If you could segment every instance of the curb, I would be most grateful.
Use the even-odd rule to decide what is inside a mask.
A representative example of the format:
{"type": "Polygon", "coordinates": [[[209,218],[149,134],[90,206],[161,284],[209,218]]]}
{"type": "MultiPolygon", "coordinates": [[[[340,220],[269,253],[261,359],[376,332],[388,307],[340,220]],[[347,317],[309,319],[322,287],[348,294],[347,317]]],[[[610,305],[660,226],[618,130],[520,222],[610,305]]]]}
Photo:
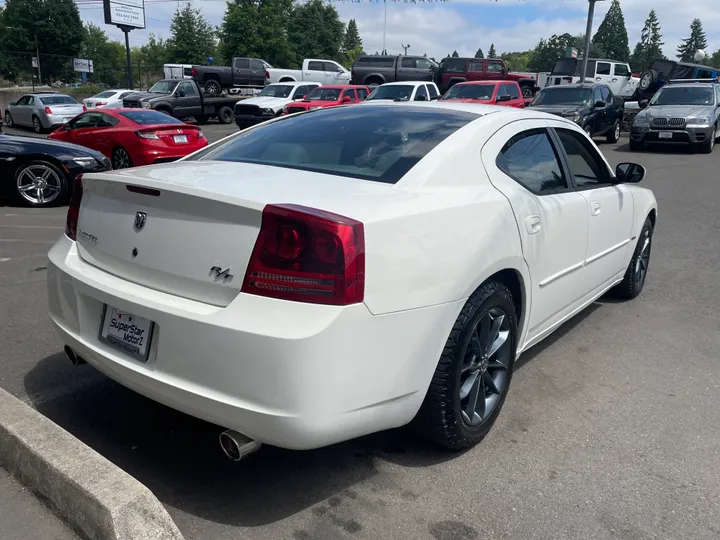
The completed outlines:
{"type": "Polygon", "coordinates": [[[184,540],[182,535],[163,506],[147,487],[41,414],[0,388],[0,465],[39,497],[60,517],[82,536],[95,540],[184,540]]]}

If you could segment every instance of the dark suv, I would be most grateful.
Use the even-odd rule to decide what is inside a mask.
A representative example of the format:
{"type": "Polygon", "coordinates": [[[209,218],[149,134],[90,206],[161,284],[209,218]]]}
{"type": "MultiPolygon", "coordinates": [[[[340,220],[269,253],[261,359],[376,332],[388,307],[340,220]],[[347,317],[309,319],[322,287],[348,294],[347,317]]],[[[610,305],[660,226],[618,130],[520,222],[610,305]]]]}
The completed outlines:
{"type": "Polygon", "coordinates": [[[671,80],[692,79],[717,79],[720,75],[720,69],[708,66],[674,61],[672,60],[658,59],[654,61],[649,70],[642,73],[640,80],[633,96],[633,101],[650,100],[656,92],[671,80]]]}
{"type": "Polygon", "coordinates": [[[416,81],[432,81],[435,76],[435,72],[438,67],[436,63],[426,57],[416,56],[400,56],[372,55],[358,58],[351,68],[351,84],[360,85],[375,86],[391,82],[416,81]]]}

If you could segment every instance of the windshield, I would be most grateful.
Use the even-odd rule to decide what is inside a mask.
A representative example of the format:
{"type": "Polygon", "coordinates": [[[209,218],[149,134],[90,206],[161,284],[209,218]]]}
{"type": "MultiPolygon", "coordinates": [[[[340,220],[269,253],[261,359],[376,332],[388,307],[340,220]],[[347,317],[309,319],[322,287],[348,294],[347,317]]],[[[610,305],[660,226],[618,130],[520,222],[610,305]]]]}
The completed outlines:
{"type": "Polygon", "coordinates": [[[289,97],[295,87],[291,85],[269,85],[260,92],[258,96],[261,97],[268,97],[285,98],[289,97]]]}
{"type": "Polygon", "coordinates": [[[78,105],[78,102],[69,96],[44,96],[40,99],[44,105],[54,105],[65,104],[78,105]]]}
{"type": "Polygon", "coordinates": [[[450,90],[443,96],[442,100],[455,99],[465,99],[490,100],[492,97],[496,86],[492,84],[457,84],[450,88],[450,90]]]}
{"type": "Polygon", "coordinates": [[[177,84],[177,81],[159,81],[148,90],[150,93],[169,94],[173,92],[177,84]]]}
{"type": "Polygon", "coordinates": [[[204,161],[225,161],[258,164],[343,176],[394,184],[439,143],[478,116],[474,113],[437,109],[421,109],[414,107],[376,107],[325,108],[312,114],[286,117],[285,119],[243,132],[234,138],[192,158],[204,161]]]}
{"type": "Polygon", "coordinates": [[[129,111],[118,113],[121,115],[137,124],[142,125],[171,124],[185,124],[182,121],[163,113],[155,111],[129,111]]]}
{"type": "Polygon", "coordinates": [[[104,91],[92,97],[95,98],[108,98],[113,96],[117,93],[114,91],[104,91]]]}
{"type": "Polygon", "coordinates": [[[658,106],[667,105],[705,105],[709,106],[714,105],[714,93],[713,88],[709,87],[664,87],[654,95],[650,102],[650,105],[658,106]]]}
{"type": "Polygon", "coordinates": [[[408,101],[415,87],[411,85],[383,85],[378,87],[368,96],[367,101],[374,100],[393,100],[408,101]]]}
{"type": "Polygon", "coordinates": [[[590,102],[592,95],[592,90],[589,88],[572,88],[555,87],[551,89],[544,89],[537,95],[532,103],[533,106],[544,105],[583,105],[590,102]]]}
{"type": "Polygon", "coordinates": [[[308,100],[331,101],[338,101],[341,89],[325,88],[320,87],[315,89],[308,94],[305,99],[308,100]]]}

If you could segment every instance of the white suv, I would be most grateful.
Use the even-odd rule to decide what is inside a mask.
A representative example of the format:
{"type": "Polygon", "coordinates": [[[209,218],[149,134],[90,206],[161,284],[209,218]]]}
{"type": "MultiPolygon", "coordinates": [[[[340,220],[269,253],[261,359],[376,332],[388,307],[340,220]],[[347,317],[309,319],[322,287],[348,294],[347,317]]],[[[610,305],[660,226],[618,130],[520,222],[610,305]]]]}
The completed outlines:
{"type": "MultiPolygon", "coordinates": [[[[640,79],[632,76],[629,63],[612,60],[589,58],[586,73],[586,81],[593,81],[606,84],[611,88],[613,94],[626,100],[631,98],[640,79]]],[[[546,86],[566,84],[572,84],[580,82],[580,77],[582,70],[582,59],[574,58],[560,58],[556,62],[547,82],[546,86]]]]}

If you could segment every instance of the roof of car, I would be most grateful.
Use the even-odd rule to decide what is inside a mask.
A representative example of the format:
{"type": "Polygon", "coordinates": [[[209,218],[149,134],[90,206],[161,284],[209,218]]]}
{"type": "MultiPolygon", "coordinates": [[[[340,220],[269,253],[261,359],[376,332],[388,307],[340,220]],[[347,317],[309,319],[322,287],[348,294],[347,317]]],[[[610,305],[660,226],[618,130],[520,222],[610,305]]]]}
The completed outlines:
{"type": "Polygon", "coordinates": [[[364,85],[324,85],[320,87],[323,89],[347,89],[360,88],[365,89],[368,87],[364,85]]]}
{"type": "Polygon", "coordinates": [[[283,85],[298,86],[312,84],[319,86],[322,86],[321,83],[309,81],[287,81],[285,82],[280,82],[268,84],[267,86],[283,85]]]}
{"type": "Polygon", "coordinates": [[[395,82],[385,83],[380,86],[405,86],[410,85],[417,86],[427,84],[433,84],[434,86],[434,82],[430,81],[405,81],[401,82],[395,82]]]}
{"type": "Polygon", "coordinates": [[[679,87],[693,88],[698,87],[713,88],[718,85],[718,83],[712,82],[687,82],[685,83],[672,83],[662,87],[661,89],[668,87],[672,88],[679,87]]]}
{"type": "Polygon", "coordinates": [[[478,80],[476,81],[465,81],[457,83],[453,86],[460,85],[470,85],[491,84],[508,84],[517,83],[516,81],[502,80],[478,80]]]}
{"type": "Polygon", "coordinates": [[[545,90],[549,90],[565,88],[586,88],[590,89],[596,87],[608,87],[608,85],[603,83],[589,82],[582,83],[574,83],[562,85],[558,85],[548,86],[542,89],[545,90]]]}

